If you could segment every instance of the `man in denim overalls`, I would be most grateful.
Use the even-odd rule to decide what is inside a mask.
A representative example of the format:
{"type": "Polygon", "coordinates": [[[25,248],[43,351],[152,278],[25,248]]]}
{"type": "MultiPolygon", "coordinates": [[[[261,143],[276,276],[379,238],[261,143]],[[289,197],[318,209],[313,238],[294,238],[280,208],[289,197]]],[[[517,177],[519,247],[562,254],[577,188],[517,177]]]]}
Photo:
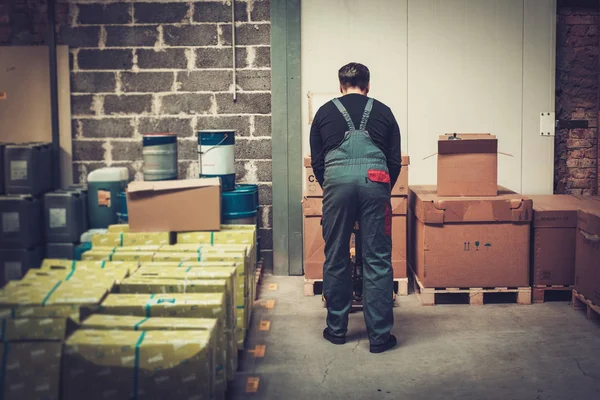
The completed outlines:
{"type": "Polygon", "coordinates": [[[390,192],[400,173],[401,165],[400,134],[398,125],[389,107],[367,96],[370,86],[370,72],[365,65],[350,62],[339,70],[340,89],[343,96],[325,104],[316,113],[311,129],[310,138],[312,165],[316,178],[324,190],[323,209],[323,235],[325,240],[324,293],[327,303],[327,327],[323,333],[324,338],[335,344],[344,344],[352,301],[352,273],[349,260],[349,242],[355,222],[359,223],[363,249],[363,309],[372,353],[380,353],[396,346],[396,338],[390,333],[393,325],[393,272],[391,262],[391,217],[390,192]]]}

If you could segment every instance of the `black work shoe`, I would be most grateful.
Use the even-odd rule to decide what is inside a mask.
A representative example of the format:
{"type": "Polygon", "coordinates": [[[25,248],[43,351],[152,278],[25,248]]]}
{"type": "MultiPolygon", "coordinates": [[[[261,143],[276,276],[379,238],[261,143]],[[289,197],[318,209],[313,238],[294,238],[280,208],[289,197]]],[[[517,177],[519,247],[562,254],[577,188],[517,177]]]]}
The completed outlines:
{"type": "Polygon", "coordinates": [[[331,334],[328,330],[328,328],[325,328],[323,332],[323,337],[330,342],[336,345],[342,345],[346,343],[346,341],[345,336],[335,336],[331,334]]]}
{"type": "Polygon", "coordinates": [[[394,335],[390,335],[387,341],[381,344],[375,345],[371,344],[370,347],[370,352],[373,353],[381,353],[391,349],[396,346],[397,342],[397,340],[395,336],[394,335]]]}

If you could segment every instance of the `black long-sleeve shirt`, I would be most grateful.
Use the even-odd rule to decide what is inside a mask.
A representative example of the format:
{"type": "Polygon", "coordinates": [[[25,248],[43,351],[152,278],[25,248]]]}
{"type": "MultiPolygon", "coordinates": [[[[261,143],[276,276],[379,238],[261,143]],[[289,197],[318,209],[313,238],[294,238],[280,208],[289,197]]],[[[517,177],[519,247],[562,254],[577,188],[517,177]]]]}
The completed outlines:
{"type": "MultiPolygon", "coordinates": [[[[325,164],[325,157],[328,152],[340,144],[349,128],[343,116],[334,104],[330,101],[323,105],[317,112],[312,123],[310,135],[310,143],[313,173],[319,183],[323,187],[325,164]]],[[[366,128],[375,145],[383,152],[386,157],[392,188],[395,184],[401,171],[401,143],[399,126],[390,108],[375,99],[373,106],[366,128]]],[[[360,94],[347,94],[339,99],[349,113],[356,128],[359,128],[362,117],[368,98],[360,94]]]]}

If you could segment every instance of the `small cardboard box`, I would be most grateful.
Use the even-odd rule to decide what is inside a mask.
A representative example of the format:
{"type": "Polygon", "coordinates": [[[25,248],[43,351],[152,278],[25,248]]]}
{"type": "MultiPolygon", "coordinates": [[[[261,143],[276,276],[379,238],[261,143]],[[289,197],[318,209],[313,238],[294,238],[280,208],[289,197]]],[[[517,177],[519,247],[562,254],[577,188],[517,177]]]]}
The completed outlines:
{"type": "MultiPolygon", "coordinates": [[[[325,259],[324,249],[325,243],[323,238],[321,222],[322,214],[322,198],[311,197],[303,198],[304,230],[304,272],[307,279],[323,279],[323,266],[325,259]]],[[[404,278],[407,277],[406,270],[406,227],[407,197],[394,197],[391,199],[392,213],[392,265],[394,272],[394,279],[404,278]]]]}
{"type": "MultiPolygon", "coordinates": [[[[305,169],[304,174],[305,187],[304,194],[305,197],[323,197],[323,191],[320,185],[316,179],[311,164],[311,157],[307,155],[304,159],[304,165],[305,169]]],[[[401,160],[402,166],[400,174],[396,183],[392,189],[391,194],[393,196],[404,196],[408,195],[408,176],[409,172],[408,168],[410,164],[410,156],[403,154],[401,160]]]]}
{"type": "Polygon", "coordinates": [[[438,144],[437,177],[437,196],[496,196],[498,192],[497,168],[498,158],[498,141],[494,135],[486,134],[459,134],[455,140],[452,135],[443,135],[439,137],[438,144]]]}
{"type": "Polygon", "coordinates": [[[219,231],[221,220],[221,193],[220,180],[215,178],[167,181],[137,181],[129,184],[127,190],[127,200],[129,220],[129,227],[131,232],[171,232],[194,231],[219,231]]]}
{"type": "Polygon", "coordinates": [[[0,377],[4,390],[3,399],[17,400],[28,399],[42,399],[56,400],[60,399],[60,378],[62,347],[62,342],[66,336],[71,322],[64,318],[13,318],[1,320],[3,329],[1,340],[5,343],[0,349],[0,356],[5,362],[4,374],[0,377]]]}
{"type": "Polygon", "coordinates": [[[158,331],[92,330],[78,330],[66,341],[63,358],[62,389],[64,400],[120,398],[186,398],[211,399],[215,394],[214,359],[214,350],[210,346],[210,333],[205,331],[158,331]]]}
{"type": "Polygon", "coordinates": [[[409,198],[410,210],[409,237],[408,242],[411,247],[409,254],[411,265],[424,287],[454,288],[459,287],[524,287],[529,285],[530,227],[532,216],[532,201],[523,196],[502,188],[498,196],[492,197],[452,198],[438,197],[435,186],[412,186],[409,198]]]}
{"type": "Polygon", "coordinates": [[[532,256],[533,268],[533,286],[560,285],[573,285],[575,274],[575,250],[576,246],[578,210],[586,205],[586,200],[567,195],[535,195],[527,197],[533,201],[533,252],[532,256]]]}
{"type": "Polygon", "coordinates": [[[578,218],[578,230],[576,242],[575,290],[584,296],[595,305],[600,305],[600,202],[596,201],[597,205],[589,205],[588,209],[579,211],[578,218]]]}

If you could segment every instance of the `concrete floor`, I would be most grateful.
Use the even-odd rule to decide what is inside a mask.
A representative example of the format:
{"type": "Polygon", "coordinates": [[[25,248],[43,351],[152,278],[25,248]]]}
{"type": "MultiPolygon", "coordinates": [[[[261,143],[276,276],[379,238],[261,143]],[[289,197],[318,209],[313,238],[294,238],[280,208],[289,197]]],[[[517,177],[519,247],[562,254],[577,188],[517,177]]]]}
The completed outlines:
{"type": "Polygon", "coordinates": [[[369,354],[362,312],[351,314],[347,344],[336,347],[322,339],[326,311],[322,306],[320,296],[303,297],[303,277],[268,277],[264,279],[254,316],[247,348],[252,349],[257,345],[266,345],[265,357],[259,359],[246,352],[238,376],[230,391],[230,399],[254,398],[259,399],[465,399],[600,400],[600,323],[587,320],[584,313],[572,310],[568,302],[556,302],[533,305],[487,304],[483,306],[453,305],[420,306],[415,295],[399,298],[395,312],[395,326],[393,330],[400,343],[395,350],[377,355],[369,354]],[[248,378],[259,377],[258,391],[252,394],[245,392],[248,378]],[[269,299],[275,299],[275,306],[269,310],[258,305],[269,299]],[[270,321],[270,329],[261,331],[259,327],[261,321],[270,321]],[[267,290],[270,283],[277,283],[277,290],[267,290]]]}

